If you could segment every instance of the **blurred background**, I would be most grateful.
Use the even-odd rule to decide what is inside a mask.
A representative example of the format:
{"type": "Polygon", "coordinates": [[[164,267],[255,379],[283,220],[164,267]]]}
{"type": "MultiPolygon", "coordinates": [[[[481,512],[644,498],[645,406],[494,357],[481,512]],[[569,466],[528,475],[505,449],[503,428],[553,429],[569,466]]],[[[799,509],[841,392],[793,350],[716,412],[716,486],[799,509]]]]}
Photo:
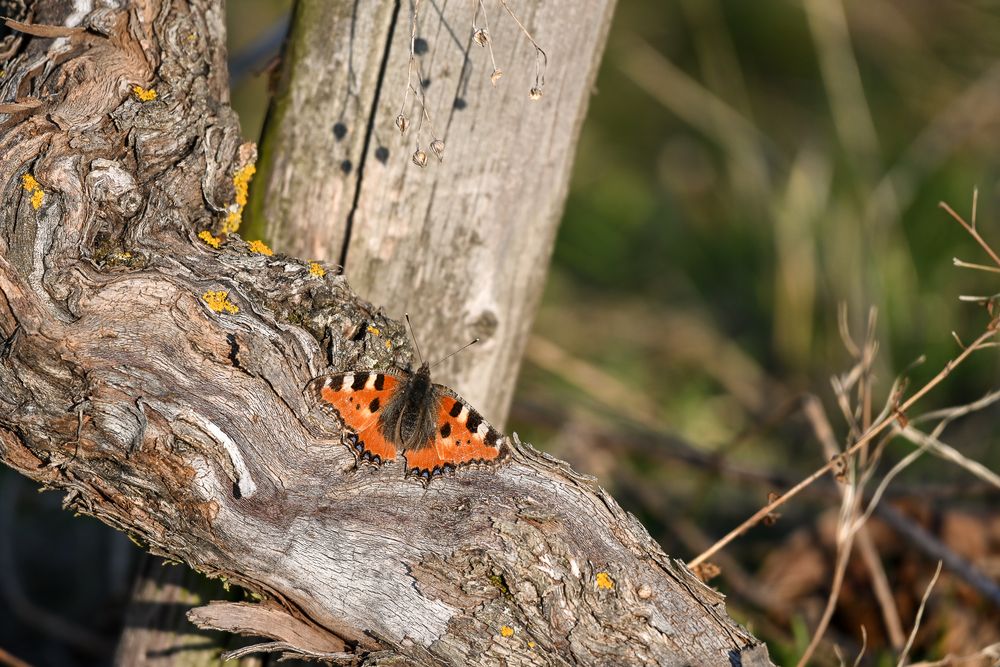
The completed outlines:
{"type": "MultiPolygon", "coordinates": [[[[968,219],[977,186],[979,229],[999,249],[1000,7],[987,1],[859,1],[620,0],[581,141],[545,296],[521,375],[508,430],[597,477],[671,555],[688,561],[768,501],[829,460],[816,431],[824,413],[840,446],[850,433],[830,380],[856,364],[837,322],[840,311],[856,344],[861,347],[871,307],[878,310],[870,396],[876,414],[888,399],[893,378],[906,371],[911,395],[956,355],[981,332],[990,318],[983,307],[958,296],[999,293],[997,274],[955,267],[951,258],[990,265],[990,257],[937,204],[943,200],[968,219]]],[[[829,630],[812,662],[833,665],[864,652],[863,665],[894,664],[940,557],[948,561],[928,601],[910,657],[918,661],[970,655],[1000,640],[1000,490],[968,471],[969,461],[1000,471],[1000,409],[986,401],[939,436],[968,460],[965,468],[926,454],[894,478],[847,567],[829,630]]],[[[0,476],[0,646],[40,665],[107,664],[139,552],[124,537],[88,518],[76,519],[60,510],[58,494],[40,494],[6,469],[0,476]]],[[[768,643],[775,664],[793,664],[804,650],[829,596],[836,560],[836,533],[842,487],[823,480],[712,559],[720,572],[710,583],[727,594],[730,613],[768,643]]],[[[242,0],[229,3],[234,101],[248,139],[258,136],[267,102],[268,62],[287,25],[288,1],[242,0]]],[[[998,389],[1000,370],[995,349],[974,354],[906,416],[971,403],[998,389]]],[[[876,479],[915,449],[913,443],[896,438],[876,457],[876,479]]],[[[985,656],[961,664],[991,664],[985,656]]]]}

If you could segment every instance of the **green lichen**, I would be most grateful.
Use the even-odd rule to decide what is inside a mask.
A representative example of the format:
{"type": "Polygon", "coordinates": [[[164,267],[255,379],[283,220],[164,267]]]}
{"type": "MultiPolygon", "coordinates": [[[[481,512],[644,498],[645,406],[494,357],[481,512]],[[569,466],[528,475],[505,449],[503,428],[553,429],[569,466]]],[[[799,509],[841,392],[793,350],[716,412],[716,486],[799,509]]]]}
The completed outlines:
{"type": "Polygon", "coordinates": [[[488,578],[491,584],[500,591],[502,597],[508,601],[513,601],[513,597],[508,586],[504,576],[501,574],[493,574],[488,576],[488,578]]]}

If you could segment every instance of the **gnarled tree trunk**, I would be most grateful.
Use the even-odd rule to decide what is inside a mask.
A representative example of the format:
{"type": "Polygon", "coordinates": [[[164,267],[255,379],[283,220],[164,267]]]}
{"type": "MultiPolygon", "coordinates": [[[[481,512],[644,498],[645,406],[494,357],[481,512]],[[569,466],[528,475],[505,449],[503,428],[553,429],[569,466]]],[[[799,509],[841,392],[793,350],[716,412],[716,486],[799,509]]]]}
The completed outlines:
{"type": "Polygon", "coordinates": [[[181,560],[210,575],[225,577],[262,597],[261,603],[211,605],[193,614],[202,625],[253,632],[276,640],[264,648],[339,660],[362,656],[372,665],[401,658],[410,664],[728,664],[756,642],[725,615],[721,598],[661,551],[640,525],[595,484],[513,438],[511,459],[494,469],[465,470],[425,487],[394,465],[356,470],[336,421],[315,404],[308,382],[331,368],[387,368],[411,360],[403,328],[351,292],[344,278],[300,260],[257,253],[234,234],[213,247],[223,229],[232,226],[253,151],[240,142],[238,124],[227,102],[221,3],[213,0],[141,0],[122,8],[40,0],[32,13],[34,38],[9,62],[1,88],[8,113],[0,126],[0,168],[4,183],[0,241],[0,324],[5,340],[0,361],[0,459],[41,484],[66,490],[66,505],[126,531],[153,552],[181,560]]]}

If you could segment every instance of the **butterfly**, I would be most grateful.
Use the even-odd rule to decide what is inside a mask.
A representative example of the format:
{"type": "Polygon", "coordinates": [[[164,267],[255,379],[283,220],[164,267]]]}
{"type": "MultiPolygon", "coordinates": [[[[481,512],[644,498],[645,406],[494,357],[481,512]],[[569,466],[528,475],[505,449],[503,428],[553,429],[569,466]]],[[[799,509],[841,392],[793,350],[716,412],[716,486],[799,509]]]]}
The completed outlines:
{"type": "Polygon", "coordinates": [[[379,465],[394,460],[400,452],[405,460],[406,476],[415,475],[425,483],[440,475],[453,472],[463,466],[496,462],[507,456],[507,439],[452,390],[431,381],[430,366],[425,362],[415,371],[356,371],[330,375],[319,384],[319,398],[334,409],[349,432],[345,436],[345,441],[359,461],[379,465]]]}

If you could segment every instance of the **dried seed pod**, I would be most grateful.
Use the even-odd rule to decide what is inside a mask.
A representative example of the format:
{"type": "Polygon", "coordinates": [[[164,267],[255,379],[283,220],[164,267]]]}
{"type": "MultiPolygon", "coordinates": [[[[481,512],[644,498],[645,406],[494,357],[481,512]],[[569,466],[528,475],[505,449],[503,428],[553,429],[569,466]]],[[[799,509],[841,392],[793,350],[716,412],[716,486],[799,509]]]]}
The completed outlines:
{"type": "Polygon", "coordinates": [[[445,143],[443,140],[436,138],[431,142],[430,147],[440,161],[443,161],[443,155],[445,148],[445,143]]]}
{"type": "Polygon", "coordinates": [[[479,28],[474,31],[473,38],[474,40],[479,46],[484,47],[490,42],[490,38],[489,34],[487,30],[483,28],[479,28]]]}
{"type": "Polygon", "coordinates": [[[417,166],[422,168],[426,166],[428,157],[426,152],[424,151],[418,146],[416,150],[412,156],[412,162],[417,166]]]}
{"type": "Polygon", "coordinates": [[[405,133],[409,125],[409,121],[403,114],[399,114],[395,119],[395,123],[401,134],[405,133]]]}
{"type": "Polygon", "coordinates": [[[498,80],[503,76],[503,72],[500,68],[496,68],[491,75],[490,78],[492,85],[495,87],[498,80]]]}
{"type": "Polygon", "coordinates": [[[539,100],[542,96],[542,92],[541,88],[533,87],[529,92],[529,98],[534,101],[539,100]]]}

